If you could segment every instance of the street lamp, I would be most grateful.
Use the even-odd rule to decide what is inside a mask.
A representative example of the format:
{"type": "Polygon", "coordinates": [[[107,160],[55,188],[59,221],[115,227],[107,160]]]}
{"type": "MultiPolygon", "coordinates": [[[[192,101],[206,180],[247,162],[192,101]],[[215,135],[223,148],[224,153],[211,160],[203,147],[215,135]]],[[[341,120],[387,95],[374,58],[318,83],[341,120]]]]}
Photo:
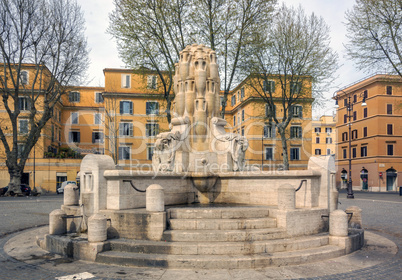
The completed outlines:
{"type": "MultiPolygon", "coordinates": [[[[335,107],[339,108],[338,102],[339,96],[337,96],[337,92],[342,92],[344,93],[346,98],[345,104],[346,110],[347,108],[348,128],[348,146],[349,154],[348,158],[349,166],[349,178],[347,186],[347,198],[348,198],[354,199],[354,195],[352,185],[352,176],[351,165],[352,161],[351,150],[351,127],[352,125],[351,120],[353,116],[353,107],[356,102],[357,104],[357,98],[354,97],[353,103],[352,100],[352,95],[355,96],[355,95],[351,93],[349,94],[342,90],[337,91],[334,95],[333,99],[334,98],[336,102],[335,107]]],[[[363,98],[361,106],[363,107],[367,105],[366,102],[366,91],[364,92],[359,94],[358,96],[363,98]]]]}

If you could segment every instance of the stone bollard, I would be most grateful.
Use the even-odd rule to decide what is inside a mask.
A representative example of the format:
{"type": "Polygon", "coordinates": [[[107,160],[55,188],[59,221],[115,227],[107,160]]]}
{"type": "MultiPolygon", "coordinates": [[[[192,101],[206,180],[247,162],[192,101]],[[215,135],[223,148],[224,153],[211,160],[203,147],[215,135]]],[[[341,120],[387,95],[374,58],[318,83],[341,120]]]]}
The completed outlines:
{"type": "Polygon", "coordinates": [[[102,242],[107,240],[107,218],[103,215],[98,213],[93,215],[88,219],[88,241],[91,242],[102,242]]]}
{"type": "Polygon", "coordinates": [[[153,211],[160,212],[164,211],[164,190],[160,185],[156,184],[151,184],[146,190],[146,210],[149,211],[153,211]]]}
{"type": "Polygon", "coordinates": [[[281,210],[290,210],[295,209],[295,189],[292,185],[288,184],[287,184],[280,186],[278,189],[278,209],[281,210]]]}
{"type": "Polygon", "coordinates": [[[358,207],[356,206],[352,206],[348,208],[347,208],[345,212],[348,213],[352,213],[352,215],[348,223],[349,228],[361,229],[363,228],[362,223],[362,218],[361,214],[362,210],[358,207]]]}
{"type": "Polygon", "coordinates": [[[330,213],[329,218],[329,232],[331,236],[335,236],[344,237],[348,236],[348,221],[347,214],[342,210],[335,210],[330,213]]]}
{"type": "Polygon", "coordinates": [[[67,230],[65,218],[66,214],[63,210],[59,209],[57,209],[52,211],[49,215],[49,234],[56,235],[60,235],[65,234],[67,230]]]}
{"type": "Polygon", "coordinates": [[[79,199],[79,193],[77,185],[73,184],[68,184],[64,189],[64,200],[63,204],[66,206],[71,206],[78,205],[79,199]]]}

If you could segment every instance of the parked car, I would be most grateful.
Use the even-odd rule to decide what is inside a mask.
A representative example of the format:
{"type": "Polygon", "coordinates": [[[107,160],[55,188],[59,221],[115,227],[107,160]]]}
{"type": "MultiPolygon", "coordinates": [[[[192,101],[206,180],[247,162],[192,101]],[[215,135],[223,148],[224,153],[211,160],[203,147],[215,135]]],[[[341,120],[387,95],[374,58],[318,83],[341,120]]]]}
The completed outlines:
{"type": "Polygon", "coordinates": [[[75,184],[76,186],[76,182],[74,181],[64,181],[58,189],[56,189],[56,193],[59,194],[65,193],[64,192],[65,185],[66,186],[69,184],[75,184]]]}
{"type": "MultiPolygon", "coordinates": [[[[20,187],[20,189],[22,193],[22,195],[26,195],[27,196],[31,195],[31,188],[27,185],[25,184],[21,184],[20,187]]],[[[5,195],[5,194],[8,190],[8,186],[5,187],[0,189],[0,195],[5,195]]],[[[13,196],[16,194],[14,192],[10,192],[10,195],[13,196]]]]}

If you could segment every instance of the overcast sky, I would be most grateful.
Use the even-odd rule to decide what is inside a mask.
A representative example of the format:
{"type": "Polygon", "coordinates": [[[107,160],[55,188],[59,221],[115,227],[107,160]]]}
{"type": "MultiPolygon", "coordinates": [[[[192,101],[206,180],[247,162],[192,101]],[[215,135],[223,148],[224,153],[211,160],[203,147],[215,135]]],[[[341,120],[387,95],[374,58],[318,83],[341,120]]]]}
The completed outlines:
{"type": "MultiPolygon", "coordinates": [[[[78,0],[84,12],[86,21],[86,32],[90,49],[90,56],[91,64],[88,71],[89,81],[88,86],[104,86],[103,68],[124,68],[124,65],[118,56],[116,43],[106,31],[109,24],[109,13],[114,9],[113,0],[78,0]]],[[[352,8],[355,1],[351,0],[284,0],[285,4],[296,6],[301,5],[308,14],[314,13],[317,15],[322,16],[331,29],[332,47],[338,52],[341,66],[337,73],[338,78],[332,88],[324,95],[329,99],[337,88],[343,87],[356,81],[368,75],[367,74],[357,70],[352,62],[345,60],[345,51],[343,45],[346,41],[346,29],[343,23],[345,22],[345,11],[352,8]]],[[[334,110],[332,101],[327,103],[329,104],[320,108],[315,108],[312,114],[316,117],[325,114],[331,116],[334,110]]]]}

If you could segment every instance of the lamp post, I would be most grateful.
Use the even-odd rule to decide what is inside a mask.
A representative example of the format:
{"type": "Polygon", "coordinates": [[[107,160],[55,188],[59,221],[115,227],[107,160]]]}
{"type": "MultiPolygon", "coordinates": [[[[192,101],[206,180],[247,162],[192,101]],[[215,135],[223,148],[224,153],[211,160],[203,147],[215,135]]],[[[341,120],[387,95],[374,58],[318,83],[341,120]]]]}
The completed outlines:
{"type": "MultiPolygon", "coordinates": [[[[351,130],[352,122],[351,120],[353,116],[353,109],[354,103],[358,102],[357,101],[357,97],[356,100],[352,102],[352,97],[353,93],[349,93],[349,94],[342,90],[338,90],[335,94],[341,91],[345,94],[346,100],[346,102],[345,106],[347,111],[346,117],[347,115],[348,121],[348,153],[349,151],[348,159],[349,175],[347,187],[347,198],[353,199],[354,195],[352,185],[352,174],[351,165],[352,165],[351,144],[352,137],[351,130]]],[[[364,91],[363,93],[359,94],[359,97],[363,97],[362,103],[361,106],[366,106],[366,95],[364,91]]],[[[339,107],[338,102],[339,96],[335,95],[334,98],[336,101],[335,107],[337,108],[339,107]]]]}

